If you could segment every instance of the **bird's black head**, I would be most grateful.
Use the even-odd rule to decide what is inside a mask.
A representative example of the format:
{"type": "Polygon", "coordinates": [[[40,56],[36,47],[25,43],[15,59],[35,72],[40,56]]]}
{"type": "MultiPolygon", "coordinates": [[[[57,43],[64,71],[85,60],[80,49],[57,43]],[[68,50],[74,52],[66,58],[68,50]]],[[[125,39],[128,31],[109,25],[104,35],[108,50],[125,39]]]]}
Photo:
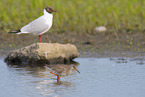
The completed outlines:
{"type": "Polygon", "coordinates": [[[45,9],[48,13],[57,12],[55,10],[50,7],[46,7],[45,9]]]}

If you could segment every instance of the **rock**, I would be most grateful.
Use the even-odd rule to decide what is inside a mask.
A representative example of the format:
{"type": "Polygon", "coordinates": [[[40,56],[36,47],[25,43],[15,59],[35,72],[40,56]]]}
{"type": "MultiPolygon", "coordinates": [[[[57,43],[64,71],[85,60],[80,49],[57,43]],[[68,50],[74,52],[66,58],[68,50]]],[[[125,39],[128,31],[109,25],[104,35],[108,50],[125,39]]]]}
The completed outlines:
{"type": "Polygon", "coordinates": [[[98,26],[100,27],[96,27],[95,30],[98,32],[103,32],[107,31],[107,28],[104,26],[98,26]]]}
{"type": "Polygon", "coordinates": [[[75,45],[69,44],[50,43],[35,43],[28,46],[24,47],[17,50],[14,50],[9,53],[5,59],[5,62],[15,64],[43,64],[47,63],[48,64],[59,63],[63,63],[68,62],[75,58],[79,56],[78,50],[77,49],[75,45]]]}

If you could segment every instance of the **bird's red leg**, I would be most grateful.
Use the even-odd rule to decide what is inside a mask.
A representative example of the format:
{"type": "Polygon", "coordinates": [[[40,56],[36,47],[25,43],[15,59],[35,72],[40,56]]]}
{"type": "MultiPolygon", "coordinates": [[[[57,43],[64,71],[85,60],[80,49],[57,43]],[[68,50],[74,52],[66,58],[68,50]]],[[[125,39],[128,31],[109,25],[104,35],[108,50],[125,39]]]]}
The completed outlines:
{"type": "Polygon", "coordinates": [[[57,76],[57,83],[60,83],[60,78],[61,77],[57,76]]]}
{"type": "Polygon", "coordinates": [[[39,35],[39,41],[41,44],[41,35],[39,35]]]}
{"type": "Polygon", "coordinates": [[[57,77],[57,83],[60,83],[60,76],[59,75],[54,73],[52,71],[49,73],[56,75],[57,77]]]}

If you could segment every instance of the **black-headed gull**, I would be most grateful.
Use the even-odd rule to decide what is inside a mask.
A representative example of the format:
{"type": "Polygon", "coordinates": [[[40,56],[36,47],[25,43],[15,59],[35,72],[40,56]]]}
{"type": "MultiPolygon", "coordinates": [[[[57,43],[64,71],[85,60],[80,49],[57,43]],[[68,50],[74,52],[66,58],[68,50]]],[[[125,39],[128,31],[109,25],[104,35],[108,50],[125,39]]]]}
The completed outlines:
{"type": "Polygon", "coordinates": [[[41,16],[35,20],[26,25],[19,30],[15,31],[11,31],[8,33],[15,33],[19,34],[26,33],[30,33],[34,34],[39,35],[39,40],[41,43],[41,34],[43,34],[49,30],[51,28],[52,24],[53,17],[52,12],[57,12],[50,7],[46,7],[44,10],[44,14],[45,15],[41,16]]]}

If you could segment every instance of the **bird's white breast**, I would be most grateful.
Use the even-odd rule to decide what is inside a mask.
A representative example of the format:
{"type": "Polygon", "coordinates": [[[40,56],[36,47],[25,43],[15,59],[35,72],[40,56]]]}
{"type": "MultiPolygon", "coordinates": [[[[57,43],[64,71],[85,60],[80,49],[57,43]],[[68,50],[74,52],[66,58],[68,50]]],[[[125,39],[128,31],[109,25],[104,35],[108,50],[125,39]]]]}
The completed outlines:
{"type": "Polygon", "coordinates": [[[44,16],[45,24],[49,27],[42,32],[39,34],[42,34],[46,32],[50,29],[52,25],[53,15],[51,14],[46,14],[48,15],[44,14],[44,16]]]}

